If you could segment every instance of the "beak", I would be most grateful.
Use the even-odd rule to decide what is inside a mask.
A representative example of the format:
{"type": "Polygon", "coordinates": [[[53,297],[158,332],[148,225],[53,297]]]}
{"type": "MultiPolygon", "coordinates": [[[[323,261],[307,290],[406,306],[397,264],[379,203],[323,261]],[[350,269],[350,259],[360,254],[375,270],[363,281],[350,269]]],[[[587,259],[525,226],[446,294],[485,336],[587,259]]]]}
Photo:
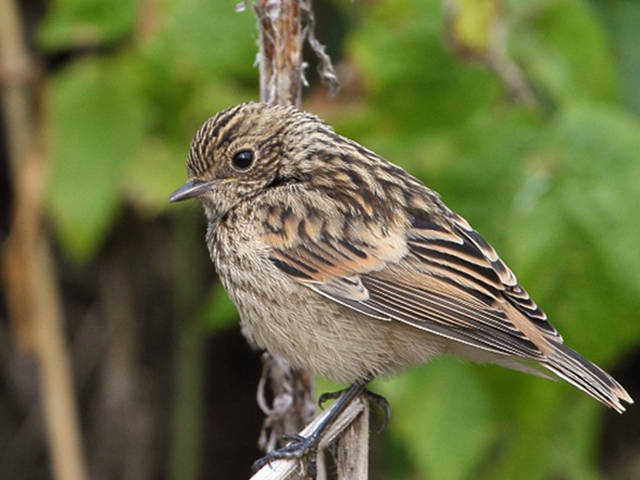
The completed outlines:
{"type": "Polygon", "coordinates": [[[167,200],[172,203],[196,197],[202,194],[208,190],[218,182],[218,180],[203,181],[199,180],[190,180],[173,192],[167,200]]]}

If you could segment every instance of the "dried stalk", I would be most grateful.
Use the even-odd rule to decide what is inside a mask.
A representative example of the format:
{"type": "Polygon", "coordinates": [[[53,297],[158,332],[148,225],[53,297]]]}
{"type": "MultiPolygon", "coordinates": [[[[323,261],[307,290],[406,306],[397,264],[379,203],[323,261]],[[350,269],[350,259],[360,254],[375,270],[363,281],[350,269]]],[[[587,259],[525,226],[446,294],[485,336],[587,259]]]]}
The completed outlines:
{"type": "MultiPolygon", "coordinates": [[[[337,75],[324,47],[315,37],[315,20],[310,0],[257,0],[253,5],[259,34],[257,62],[260,74],[260,100],[270,104],[293,105],[300,107],[302,90],[306,83],[304,72],[306,65],[302,58],[302,48],[306,38],[319,59],[319,73],[323,82],[329,86],[330,94],[336,94],[338,87],[337,75]]],[[[281,435],[296,433],[309,423],[315,412],[313,380],[309,373],[291,368],[284,359],[266,354],[263,359],[264,368],[257,394],[258,403],[266,416],[259,442],[260,447],[266,451],[274,450],[281,435]],[[271,407],[267,402],[265,392],[267,380],[273,397],[271,407]]],[[[358,478],[366,479],[366,467],[368,455],[368,413],[361,414],[365,404],[361,401],[339,417],[330,434],[326,436],[321,444],[322,449],[359,416],[360,420],[350,429],[357,430],[355,437],[351,436],[346,448],[358,452],[356,456],[342,454],[345,475],[339,478],[351,478],[347,472],[360,472],[358,478]]],[[[292,478],[296,475],[300,476],[295,461],[281,461],[264,468],[253,478],[292,478]]],[[[324,463],[321,453],[318,459],[318,478],[324,478],[324,463]]],[[[317,423],[317,421],[306,427],[300,434],[309,434],[317,423]]],[[[238,6],[238,10],[244,9],[246,1],[238,6]]]]}
{"type": "MultiPolygon", "coordinates": [[[[337,456],[337,464],[338,478],[342,480],[366,480],[368,473],[369,406],[365,398],[359,397],[350,404],[330,427],[320,442],[319,449],[321,451],[332,445],[335,441],[339,440],[337,456]]],[[[276,460],[260,469],[250,480],[291,480],[305,477],[298,460],[276,460]]],[[[305,436],[311,434],[318,424],[327,416],[331,414],[337,404],[333,404],[330,408],[318,416],[298,434],[305,436]]]]}
{"type": "Polygon", "coordinates": [[[50,249],[45,236],[41,230],[40,200],[46,173],[43,150],[42,129],[36,128],[31,109],[33,98],[31,92],[32,64],[24,44],[23,31],[14,0],[0,0],[0,75],[5,123],[7,127],[11,173],[13,181],[15,204],[10,235],[2,250],[2,266],[7,302],[17,340],[21,347],[35,356],[39,367],[41,392],[54,477],[61,480],[82,480],[87,478],[76,405],[73,392],[71,368],[63,332],[61,306],[50,249]]]}
{"type": "Polygon", "coordinates": [[[494,72],[504,86],[510,98],[514,101],[530,108],[538,108],[543,106],[543,100],[539,98],[526,75],[519,66],[509,55],[507,50],[509,34],[505,11],[506,7],[501,0],[493,0],[496,7],[496,11],[488,28],[486,44],[481,46],[471,44],[457,34],[455,26],[465,7],[463,2],[452,0],[444,0],[444,42],[461,58],[481,63],[494,72]]]}
{"type": "Polygon", "coordinates": [[[260,72],[260,97],[261,101],[271,104],[291,105],[300,106],[303,82],[302,46],[304,41],[301,24],[301,6],[299,0],[257,0],[253,7],[258,21],[259,39],[258,65],[260,72]]]}
{"type": "MultiPolygon", "coordinates": [[[[299,0],[257,0],[253,6],[256,17],[259,34],[258,49],[258,63],[260,74],[260,100],[267,103],[300,106],[303,81],[302,46],[304,41],[301,23],[301,6],[299,0]]],[[[309,373],[291,368],[284,359],[265,355],[264,360],[263,380],[258,391],[258,402],[266,416],[259,442],[262,449],[269,451],[276,448],[278,439],[285,433],[292,434],[302,429],[311,419],[315,411],[313,380],[309,373]],[[265,401],[265,378],[269,378],[269,388],[273,397],[272,407],[265,401]]]]}
{"type": "MultiPolygon", "coordinates": [[[[267,103],[300,106],[302,87],[308,85],[305,76],[306,63],[302,58],[302,48],[306,39],[319,60],[318,71],[321,80],[328,88],[332,98],[339,90],[339,83],[335,69],[329,56],[325,51],[325,46],[320,43],[315,35],[315,16],[313,12],[311,0],[258,0],[252,5],[258,21],[259,39],[258,44],[259,50],[257,60],[260,71],[260,100],[267,103]]],[[[242,11],[246,6],[246,0],[237,6],[237,11],[242,11]]]]}

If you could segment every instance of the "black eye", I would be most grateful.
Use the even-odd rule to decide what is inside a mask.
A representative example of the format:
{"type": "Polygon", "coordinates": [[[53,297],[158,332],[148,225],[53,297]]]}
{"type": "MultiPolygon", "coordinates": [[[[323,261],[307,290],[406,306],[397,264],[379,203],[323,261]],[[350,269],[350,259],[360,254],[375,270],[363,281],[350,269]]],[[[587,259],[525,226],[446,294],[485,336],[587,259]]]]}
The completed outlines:
{"type": "Polygon", "coordinates": [[[233,155],[232,163],[233,167],[240,170],[245,170],[249,168],[253,162],[254,158],[254,153],[250,150],[241,150],[237,152],[233,155]]]}

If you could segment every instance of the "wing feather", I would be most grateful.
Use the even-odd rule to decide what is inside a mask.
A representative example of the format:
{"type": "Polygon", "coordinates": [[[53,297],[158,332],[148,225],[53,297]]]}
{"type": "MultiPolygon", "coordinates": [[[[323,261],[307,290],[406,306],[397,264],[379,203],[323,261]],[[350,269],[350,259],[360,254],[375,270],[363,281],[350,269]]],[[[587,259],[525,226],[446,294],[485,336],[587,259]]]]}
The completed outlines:
{"type": "MultiPolygon", "coordinates": [[[[261,237],[271,248],[271,261],[282,271],[326,297],[371,317],[381,320],[395,320],[488,351],[539,360],[544,356],[545,336],[562,341],[554,328],[549,325],[544,314],[517,283],[514,276],[489,245],[460,217],[453,214],[449,224],[423,213],[412,218],[410,224],[386,229],[360,229],[356,238],[336,237],[335,232],[345,232],[350,229],[334,227],[317,231],[314,239],[305,235],[305,218],[301,215],[297,228],[290,208],[271,209],[284,212],[280,224],[289,226],[281,236],[272,228],[261,237]],[[298,238],[292,239],[291,231],[298,232],[298,238]]],[[[314,223],[325,225],[331,218],[320,220],[316,218],[314,223]]]]}
{"type": "Polygon", "coordinates": [[[278,203],[259,210],[268,212],[256,223],[265,230],[258,233],[274,266],[298,282],[339,304],[377,320],[399,322],[453,340],[452,349],[472,347],[496,358],[495,354],[506,355],[495,362],[511,367],[520,361],[532,360],[618,411],[625,410],[620,401],[632,402],[631,398],[613,378],[562,344],[563,340],[542,311],[518,283],[516,277],[487,242],[463,219],[446,208],[431,191],[421,190],[412,198],[398,197],[398,201],[407,200],[411,213],[405,216],[402,209],[386,209],[383,218],[370,211],[350,207],[320,192],[298,189],[294,204],[291,198],[279,197],[278,203]],[[424,201],[421,196],[430,198],[431,203],[424,201]]]}

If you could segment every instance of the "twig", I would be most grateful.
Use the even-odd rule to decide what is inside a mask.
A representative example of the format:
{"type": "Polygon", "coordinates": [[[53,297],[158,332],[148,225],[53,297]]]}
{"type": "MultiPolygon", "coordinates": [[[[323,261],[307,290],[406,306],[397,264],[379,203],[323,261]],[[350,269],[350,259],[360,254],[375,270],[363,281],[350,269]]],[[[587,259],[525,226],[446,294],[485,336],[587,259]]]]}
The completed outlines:
{"type": "Polygon", "coordinates": [[[292,434],[298,431],[311,421],[315,412],[314,394],[312,377],[306,372],[292,368],[282,357],[275,357],[265,352],[263,356],[263,373],[257,390],[258,404],[266,416],[258,443],[261,449],[268,452],[276,448],[278,440],[285,434],[292,434]],[[268,380],[273,397],[272,407],[269,407],[266,398],[265,386],[268,380]]]}
{"type": "Polygon", "coordinates": [[[337,478],[340,480],[359,479],[364,480],[368,478],[369,444],[370,425],[369,408],[369,404],[365,396],[360,399],[364,406],[362,413],[357,417],[351,420],[349,427],[345,429],[339,439],[336,462],[337,472],[337,478]]]}
{"type": "Polygon", "coordinates": [[[175,354],[176,382],[172,447],[170,454],[170,466],[169,480],[189,480],[198,478],[198,471],[201,461],[201,451],[200,444],[204,412],[203,403],[204,373],[203,369],[205,338],[202,317],[194,312],[194,307],[202,296],[201,285],[205,284],[197,255],[200,251],[195,247],[201,240],[198,224],[191,215],[201,213],[193,210],[188,216],[186,211],[179,217],[172,243],[176,246],[175,252],[174,273],[175,282],[174,287],[175,303],[178,316],[182,319],[176,327],[177,349],[175,354]]]}
{"type": "MultiPolygon", "coordinates": [[[[304,38],[301,26],[301,6],[299,0],[256,0],[253,7],[257,20],[259,35],[257,60],[260,73],[260,100],[267,103],[300,106],[303,80],[302,47],[304,38]]],[[[292,434],[298,431],[311,420],[315,412],[315,407],[312,377],[308,373],[291,368],[284,359],[266,354],[263,359],[265,367],[258,391],[258,403],[266,416],[258,445],[267,452],[276,448],[278,439],[284,434],[292,434]],[[265,387],[267,380],[273,399],[271,406],[266,402],[265,387]]],[[[241,10],[247,5],[244,1],[236,8],[241,10]]]]}
{"type": "Polygon", "coordinates": [[[301,27],[301,8],[299,0],[257,0],[253,6],[258,21],[259,43],[258,63],[260,71],[260,97],[261,101],[272,104],[293,105],[300,106],[301,100],[303,71],[302,56],[302,47],[304,39],[301,27]]]}
{"type": "Polygon", "coordinates": [[[49,246],[41,228],[40,201],[45,175],[42,129],[37,130],[31,114],[31,90],[32,64],[25,48],[22,27],[14,0],[0,0],[0,73],[2,80],[4,114],[7,127],[11,170],[13,181],[15,204],[10,235],[2,250],[2,270],[6,291],[7,303],[18,342],[24,350],[34,354],[38,362],[43,405],[54,477],[61,480],[82,480],[87,477],[72,382],[70,363],[63,332],[60,300],[49,246]]]}
{"type": "Polygon", "coordinates": [[[510,57],[507,50],[509,32],[502,2],[495,2],[496,7],[487,28],[485,41],[476,44],[461,36],[456,25],[464,14],[465,4],[456,0],[445,0],[443,4],[444,8],[444,41],[455,53],[465,59],[478,62],[492,70],[503,84],[510,98],[519,103],[531,108],[539,108],[544,104],[532,87],[529,80],[518,64],[510,57]]]}
{"type": "Polygon", "coordinates": [[[315,35],[315,15],[312,8],[312,0],[302,0],[301,5],[301,9],[307,24],[304,29],[303,34],[303,38],[307,38],[309,44],[319,60],[318,71],[321,81],[328,87],[330,97],[333,98],[338,92],[340,85],[336,72],[330,57],[325,50],[325,46],[319,42],[315,35]]]}
{"type": "Polygon", "coordinates": [[[499,18],[495,23],[490,34],[489,49],[486,56],[486,63],[497,75],[503,82],[510,96],[518,102],[528,107],[533,108],[538,107],[540,104],[536,94],[530,85],[524,73],[518,65],[510,57],[507,51],[508,38],[508,31],[506,22],[503,18],[499,18]]]}
{"type": "MultiPolygon", "coordinates": [[[[259,35],[257,62],[260,73],[260,100],[270,104],[294,105],[300,107],[302,88],[306,83],[304,72],[306,65],[302,59],[302,47],[306,38],[320,61],[318,69],[322,81],[328,85],[332,97],[337,92],[339,84],[335,70],[325,48],[315,37],[315,20],[311,0],[256,0],[253,4],[259,35]]],[[[315,411],[312,378],[308,373],[291,368],[284,359],[265,354],[263,358],[263,373],[257,390],[257,403],[266,415],[258,445],[267,452],[276,448],[278,441],[283,434],[292,434],[301,430],[311,419],[315,411]],[[266,389],[267,383],[273,397],[271,406],[267,400],[266,389]]],[[[347,408],[322,439],[320,446],[320,452],[348,427],[351,433],[342,445],[340,451],[342,478],[366,479],[368,456],[368,408],[365,400],[359,400],[347,408]],[[357,476],[350,476],[354,471],[357,476]]],[[[296,475],[296,461],[277,461],[261,470],[253,479],[287,479],[296,475]]],[[[307,426],[300,434],[304,436],[310,434],[329,410],[307,426]]],[[[324,458],[321,453],[318,458],[318,478],[325,478],[324,458]]],[[[236,11],[243,11],[249,2],[245,0],[236,6],[236,11]]]]}
{"type": "MultiPolygon", "coordinates": [[[[330,94],[334,95],[338,89],[338,80],[330,58],[325,51],[325,47],[315,38],[315,19],[310,0],[256,0],[253,5],[259,33],[257,61],[260,73],[260,100],[270,104],[294,105],[299,107],[301,103],[302,87],[307,84],[303,74],[306,66],[302,59],[302,48],[306,38],[320,61],[318,70],[323,82],[329,86],[330,94]]],[[[294,434],[310,421],[315,411],[312,377],[308,373],[291,368],[284,359],[265,354],[263,373],[257,393],[258,404],[266,416],[259,440],[259,446],[267,452],[276,448],[278,441],[283,434],[294,434]],[[267,381],[273,397],[271,407],[267,401],[265,393],[267,381]]],[[[273,476],[271,467],[262,470],[266,472],[255,478],[289,478],[295,469],[295,462],[277,462],[288,474],[273,476]]],[[[341,431],[355,418],[343,415],[334,432],[341,431]]],[[[324,478],[324,463],[322,455],[318,459],[318,478],[324,478]]],[[[368,421],[367,417],[367,432],[359,432],[358,436],[364,435],[364,443],[368,444],[368,421]]],[[[236,10],[243,11],[248,4],[246,0],[237,5],[236,10]]],[[[317,423],[311,423],[301,434],[309,434],[317,423]]],[[[336,435],[328,435],[321,445],[325,445],[336,435]]]]}
{"type": "MultiPolygon", "coordinates": [[[[315,17],[312,7],[312,0],[256,0],[253,6],[258,22],[259,37],[257,62],[260,69],[260,100],[272,104],[280,104],[300,106],[302,87],[307,85],[304,71],[308,64],[302,60],[302,49],[305,39],[319,60],[318,71],[321,81],[328,87],[330,96],[334,97],[339,89],[339,81],[331,59],[315,35],[315,17]]],[[[236,11],[242,12],[249,1],[245,0],[236,5],[236,11]]]]}
{"type": "MultiPolygon", "coordinates": [[[[338,474],[340,479],[354,479],[363,480],[367,478],[369,423],[369,408],[367,400],[360,396],[348,406],[330,427],[321,440],[319,446],[319,451],[324,450],[339,438],[340,444],[338,454],[338,474]]],[[[276,460],[260,469],[250,480],[288,480],[301,477],[299,461],[294,459],[276,460]]],[[[319,415],[298,434],[302,436],[309,436],[322,420],[333,412],[336,405],[335,402],[331,407],[319,415]]]]}

